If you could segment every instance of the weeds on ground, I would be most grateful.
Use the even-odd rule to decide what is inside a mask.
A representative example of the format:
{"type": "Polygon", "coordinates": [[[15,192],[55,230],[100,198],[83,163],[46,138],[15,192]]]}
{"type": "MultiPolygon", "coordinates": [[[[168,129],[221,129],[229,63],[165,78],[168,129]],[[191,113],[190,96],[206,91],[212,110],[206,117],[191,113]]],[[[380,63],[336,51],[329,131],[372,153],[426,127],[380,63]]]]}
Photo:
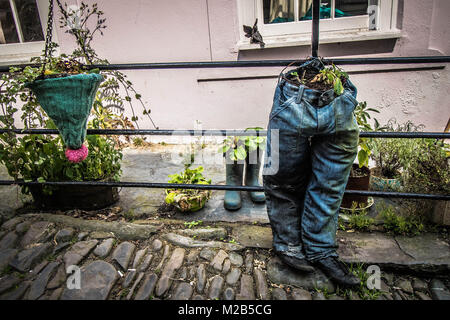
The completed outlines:
{"type": "Polygon", "coordinates": [[[204,222],[201,220],[197,220],[199,221],[184,222],[184,225],[190,229],[197,226],[202,224],[204,222]]]}
{"type": "MultiPolygon", "coordinates": [[[[381,291],[374,289],[369,289],[367,286],[367,281],[370,276],[365,269],[364,264],[360,263],[350,264],[349,271],[360,279],[360,284],[358,292],[360,298],[364,300],[375,300],[381,295],[381,291]]],[[[350,299],[352,294],[357,292],[347,289],[343,290],[338,287],[337,292],[341,291],[346,297],[350,299]]]]}
{"type": "Polygon", "coordinates": [[[5,267],[0,271],[0,277],[1,277],[8,274],[12,273],[13,269],[12,271],[12,267],[10,267],[9,265],[5,267]]]}
{"type": "Polygon", "coordinates": [[[331,294],[329,293],[327,288],[320,288],[320,289],[316,287],[315,286],[314,290],[319,293],[322,293],[327,300],[329,298],[331,294]]]}
{"type": "Polygon", "coordinates": [[[375,221],[373,218],[369,217],[367,209],[362,209],[361,212],[357,212],[357,202],[353,202],[352,206],[348,215],[349,221],[344,221],[341,219],[338,220],[338,229],[345,231],[349,229],[353,229],[363,231],[368,231],[371,225],[373,225],[375,221]]]}
{"type": "Polygon", "coordinates": [[[388,206],[384,204],[380,206],[380,215],[384,222],[383,225],[385,230],[392,233],[396,235],[418,235],[424,231],[424,226],[422,222],[416,217],[412,216],[407,216],[405,217],[395,212],[394,206],[388,206]]]}
{"type": "Polygon", "coordinates": [[[361,230],[361,231],[365,231],[369,230],[370,226],[374,224],[374,219],[370,217],[368,217],[368,211],[364,210],[359,213],[355,213],[355,208],[352,207],[352,213],[349,217],[348,227],[352,229],[361,230]]]}
{"type": "Polygon", "coordinates": [[[129,294],[130,290],[129,288],[127,288],[123,289],[120,293],[120,299],[123,299],[124,298],[129,294]]]}
{"type": "Polygon", "coordinates": [[[132,209],[128,210],[126,210],[122,212],[121,213],[121,214],[124,218],[126,221],[130,222],[134,221],[135,217],[134,214],[134,210],[132,209]]]}

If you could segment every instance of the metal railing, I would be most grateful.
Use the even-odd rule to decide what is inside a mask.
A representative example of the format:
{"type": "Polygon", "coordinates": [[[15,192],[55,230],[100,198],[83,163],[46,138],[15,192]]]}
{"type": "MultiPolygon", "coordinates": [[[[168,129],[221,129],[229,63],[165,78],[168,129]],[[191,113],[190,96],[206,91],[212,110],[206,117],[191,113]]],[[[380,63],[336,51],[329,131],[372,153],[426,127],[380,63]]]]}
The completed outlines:
{"type": "MultiPolygon", "coordinates": [[[[241,61],[193,62],[145,63],[95,65],[86,66],[90,68],[98,68],[102,70],[122,70],[157,69],[204,68],[260,67],[295,66],[301,65],[306,59],[293,62],[289,60],[265,60],[241,61]]],[[[217,190],[250,191],[264,191],[263,187],[217,185],[182,184],[120,181],[121,182],[93,181],[66,181],[26,182],[22,180],[0,180],[0,185],[19,185],[23,186],[36,185],[46,185],[61,186],[66,185],[89,186],[105,186],[139,188],[171,188],[217,190]]],[[[164,135],[193,136],[197,135],[210,136],[247,136],[256,134],[242,130],[153,130],[141,129],[135,130],[121,129],[87,129],[87,135],[164,135]]],[[[450,56],[422,56],[420,57],[394,57],[364,58],[322,59],[326,63],[332,63],[342,65],[375,64],[407,64],[450,63],[450,56]]],[[[393,198],[450,200],[450,195],[413,193],[370,191],[346,190],[344,194],[353,195],[393,198]]],[[[375,138],[423,138],[450,139],[450,133],[430,132],[360,132],[360,137],[375,138]]],[[[319,0],[313,0],[312,57],[318,57],[319,33],[319,0]]],[[[18,134],[59,134],[58,130],[48,129],[0,129],[0,134],[11,132],[18,134]]],[[[7,72],[11,66],[0,66],[0,72],[7,72]]],[[[262,130],[255,133],[262,136],[267,134],[267,130],[262,130]]],[[[21,68],[32,64],[13,66],[21,68]]]]}

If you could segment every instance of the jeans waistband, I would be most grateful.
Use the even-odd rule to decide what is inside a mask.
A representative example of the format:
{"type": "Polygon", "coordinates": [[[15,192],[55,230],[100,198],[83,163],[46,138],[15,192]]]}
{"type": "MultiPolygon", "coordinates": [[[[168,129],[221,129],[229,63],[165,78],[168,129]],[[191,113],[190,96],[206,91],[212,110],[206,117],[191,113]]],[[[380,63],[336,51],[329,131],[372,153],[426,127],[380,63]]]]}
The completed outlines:
{"type": "Polygon", "coordinates": [[[281,91],[284,95],[289,97],[293,96],[297,96],[296,102],[299,103],[303,100],[307,101],[313,106],[320,108],[330,103],[336,96],[333,88],[324,92],[308,88],[302,85],[298,86],[293,84],[289,82],[284,79],[281,79],[279,84],[281,91]]]}

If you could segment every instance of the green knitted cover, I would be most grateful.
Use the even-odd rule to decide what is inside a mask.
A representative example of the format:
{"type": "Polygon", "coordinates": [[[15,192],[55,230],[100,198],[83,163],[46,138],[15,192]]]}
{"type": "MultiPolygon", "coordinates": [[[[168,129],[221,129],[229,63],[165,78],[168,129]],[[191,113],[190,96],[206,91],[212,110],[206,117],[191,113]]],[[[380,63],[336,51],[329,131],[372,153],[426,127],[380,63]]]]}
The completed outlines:
{"type": "Polygon", "coordinates": [[[54,122],[62,136],[64,142],[67,147],[71,149],[80,149],[86,137],[86,132],[87,122],[97,90],[103,78],[100,74],[92,73],[90,74],[80,74],[64,77],[39,80],[29,83],[26,86],[32,90],[36,96],[38,101],[47,114],[54,122]]]}

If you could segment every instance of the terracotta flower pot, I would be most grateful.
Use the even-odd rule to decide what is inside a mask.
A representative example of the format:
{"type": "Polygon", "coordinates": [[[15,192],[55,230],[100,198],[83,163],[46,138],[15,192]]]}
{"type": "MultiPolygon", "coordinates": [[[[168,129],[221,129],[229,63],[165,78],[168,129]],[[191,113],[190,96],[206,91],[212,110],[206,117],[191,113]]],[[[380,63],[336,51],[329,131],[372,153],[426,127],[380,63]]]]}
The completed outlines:
{"type": "MultiPolygon", "coordinates": [[[[350,176],[345,190],[358,190],[367,191],[369,190],[370,176],[370,172],[369,168],[365,167],[359,168],[359,164],[353,164],[352,170],[361,170],[364,175],[358,176],[350,176]]],[[[342,208],[351,209],[353,202],[357,202],[359,207],[360,205],[365,206],[369,205],[368,204],[368,196],[349,195],[345,194],[344,195],[341,205],[342,208]]]]}

